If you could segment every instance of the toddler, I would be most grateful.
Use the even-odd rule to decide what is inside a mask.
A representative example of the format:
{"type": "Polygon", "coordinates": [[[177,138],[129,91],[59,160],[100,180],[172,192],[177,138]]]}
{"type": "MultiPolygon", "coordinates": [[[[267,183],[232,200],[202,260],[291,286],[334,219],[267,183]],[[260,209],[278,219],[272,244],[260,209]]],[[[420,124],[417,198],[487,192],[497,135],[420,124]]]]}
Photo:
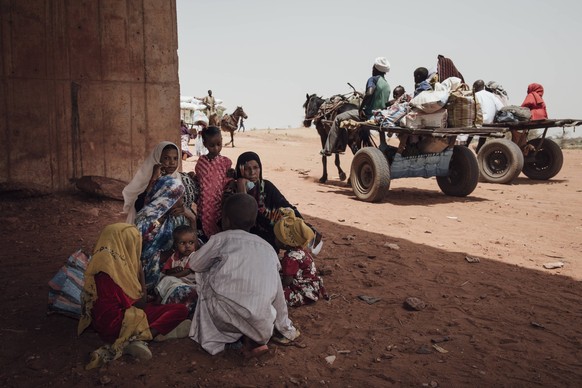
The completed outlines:
{"type": "Polygon", "coordinates": [[[163,304],[174,303],[185,304],[188,308],[190,318],[193,314],[197,299],[197,294],[195,286],[195,275],[187,266],[189,255],[195,251],[197,244],[196,231],[190,226],[186,225],[182,225],[175,228],[173,232],[173,250],[162,254],[162,259],[169,254],[170,255],[163,265],[162,270],[163,276],[155,288],[158,295],[158,301],[163,304]]]}

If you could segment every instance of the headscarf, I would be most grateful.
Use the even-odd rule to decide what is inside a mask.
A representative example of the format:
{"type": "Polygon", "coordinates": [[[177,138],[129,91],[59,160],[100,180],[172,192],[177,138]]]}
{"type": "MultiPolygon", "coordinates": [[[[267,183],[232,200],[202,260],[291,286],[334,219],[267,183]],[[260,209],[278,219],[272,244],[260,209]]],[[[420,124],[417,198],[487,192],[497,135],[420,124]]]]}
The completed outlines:
{"type": "MultiPolygon", "coordinates": [[[[141,239],[138,231],[134,225],[123,223],[117,223],[105,227],[96,243],[92,258],[85,272],[85,279],[82,296],[82,314],[78,326],[79,335],[89,326],[92,320],[91,312],[94,304],[98,297],[95,279],[95,275],[101,272],[106,273],[123,291],[129,297],[136,300],[142,297],[143,293],[139,278],[141,274],[141,264],[139,259],[141,252],[141,239]]],[[[107,345],[93,352],[91,362],[87,365],[87,369],[99,366],[108,361],[120,357],[124,346],[131,339],[149,340],[152,338],[147,319],[144,311],[133,306],[126,310],[118,338],[112,345],[107,345]]]]}
{"type": "Polygon", "coordinates": [[[535,83],[531,83],[528,87],[527,91],[528,93],[521,106],[529,108],[531,111],[531,120],[536,120],[547,119],[548,116],[547,113],[545,101],[543,99],[544,89],[542,85],[535,83]]]}
{"type": "Polygon", "coordinates": [[[256,161],[260,168],[260,172],[259,181],[263,181],[262,172],[263,170],[261,161],[259,157],[256,153],[249,151],[243,153],[238,157],[236,165],[236,179],[243,178],[243,170],[246,163],[250,161],[256,161]]]}
{"type": "Polygon", "coordinates": [[[143,243],[142,247],[141,258],[146,278],[146,283],[149,289],[154,287],[159,277],[160,273],[159,264],[152,260],[159,251],[164,251],[170,249],[172,245],[172,233],[175,227],[188,223],[184,216],[173,217],[168,215],[163,223],[159,223],[159,219],[166,215],[170,210],[180,199],[184,195],[185,189],[180,180],[169,175],[158,178],[151,191],[147,194],[144,207],[138,212],[135,221],[137,227],[142,237],[143,243]]]}
{"type": "Polygon", "coordinates": [[[543,97],[544,91],[544,90],[543,86],[537,83],[530,83],[532,84],[528,85],[527,92],[528,94],[532,94],[532,98],[533,97],[536,104],[540,104],[544,103],[543,97]]]}
{"type": "Polygon", "coordinates": [[[437,55],[437,71],[440,83],[450,77],[455,77],[460,78],[463,83],[465,82],[462,75],[456,67],[451,59],[447,58],[442,55],[437,55]]]}
{"type": "MultiPolygon", "coordinates": [[[[170,145],[177,149],[178,155],[181,155],[180,149],[173,143],[168,141],[162,141],[156,146],[144,161],[129,184],[124,188],[122,192],[124,199],[124,203],[123,212],[128,214],[126,222],[130,224],[134,222],[136,214],[134,206],[137,198],[147,187],[152,175],[153,167],[158,164],[160,164],[160,159],[164,148],[169,145],[170,145]]],[[[179,157],[178,166],[171,176],[180,180],[180,159],[179,157]]]]}
{"type": "Polygon", "coordinates": [[[315,236],[315,234],[311,228],[307,226],[301,218],[296,217],[294,210],[290,208],[281,208],[280,210],[282,217],[274,226],[274,232],[277,239],[282,243],[290,247],[298,247],[305,248],[308,244],[315,236]]]}
{"type": "Polygon", "coordinates": [[[79,326],[79,335],[90,323],[92,306],[97,298],[97,294],[94,276],[100,272],[108,274],[117,285],[132,299],[137,299],[141,297],[142,288],[139,282],[139,273],[141,266],[139,259],[141,252],[141,238],[135,226],[123,223],[117,223],[105,227],[98,240],[91,260],[85,272],[85,280],[83,290],[83,311],[79,326]]]}
{"type": "Polygon", "coordinates": [[[255,161],[258,163],[260,170],[259,176],[259,180],[251,190],[247,189],[247,193],[253,196],[256,200],[259,208],[259,213],[264,208],[265,204],[265,200],[264,183],[262,174],[263,170],[261,161],[259,157],[255,152],[248,151],[241,154],[238,158],[236,164],[236,179],[244,178],[243,173],[245,164],[250,161],[255,161]]]}
{"type": "Polygon", "coordinates": [[[502,102],[505,107],[509,104],[509,100],[507,92],[503,87],[503,86],[498,83],[495,81],[489,81],[486,85],[485,89],[490,92],[498,96],[502,102]]]}

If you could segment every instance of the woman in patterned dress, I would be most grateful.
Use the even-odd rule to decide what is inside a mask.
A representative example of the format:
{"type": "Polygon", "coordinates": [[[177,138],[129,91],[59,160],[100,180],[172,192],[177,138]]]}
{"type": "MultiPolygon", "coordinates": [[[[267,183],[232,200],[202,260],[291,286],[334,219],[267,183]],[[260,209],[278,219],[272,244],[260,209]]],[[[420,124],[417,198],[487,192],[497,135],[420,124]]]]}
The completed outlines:
{"type": "Polygon", "coordinates": [[[185,189],[181,181],[169,175],[158,178],[152,189],[145,198],[145,205],[137,214],[135,222],[143,241],[141,259],[144,270],[148,292],[152,293],[160,278],[161,273],[160,262],[160,252],[169,250],[173,245],[172,233],[177,226],[195,224],[196,218],[193,213],[184,207],[183,200],[185,189]]]}

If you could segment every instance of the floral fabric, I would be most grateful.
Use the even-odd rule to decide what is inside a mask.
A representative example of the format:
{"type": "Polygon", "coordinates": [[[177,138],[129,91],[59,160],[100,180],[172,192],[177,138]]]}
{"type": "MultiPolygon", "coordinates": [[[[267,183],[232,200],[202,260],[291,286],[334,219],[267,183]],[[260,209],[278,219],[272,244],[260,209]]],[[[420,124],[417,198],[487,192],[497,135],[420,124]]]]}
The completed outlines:
{"type": "Polygon", "coordinates": [[[288,306],[297,307],[309,303],[315,302],[321,297],[327,298],[327,294],[324,287],[322,278],[317,275],[317,271],[312,257],[307,250],[298,248],[286,251],[281,261],[281,276],[293,276],[293,282],[289,285],[283,287],[285,298],[288,306]]]}

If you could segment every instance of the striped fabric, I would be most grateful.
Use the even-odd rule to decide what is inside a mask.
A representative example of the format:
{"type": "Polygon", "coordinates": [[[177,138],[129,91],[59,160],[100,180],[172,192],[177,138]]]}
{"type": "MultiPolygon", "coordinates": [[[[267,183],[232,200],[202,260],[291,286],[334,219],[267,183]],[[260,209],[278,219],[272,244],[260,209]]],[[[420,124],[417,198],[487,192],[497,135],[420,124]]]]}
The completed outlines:
{"type": "Polygon", "coordinates": [[[206,237],[210,237],[220,231],[218,224],[221,218],[221,208],[222,198],[225,187],[230,180],[227,176],[227,171],[232,167],[232,162],[229,158],[219,155],[211,159],[204,155],[199,158],[195,167],[195,171],[200,187],[200,195],[198,201],[198,215],[202,223],[202,228],[206,237]]]}
{"type": "Polygon", "coordinates": [[[243,334],[259,344],[267,344],[275,327],[287,338],[293,340],[299,335],[289,318],[279,273],[280,263],[277,255],[271,246],[261,238],[241,230],[228,230],[212,236],[208,242],[190,256],[188,265],[196,274],[196,283],[198,287],[198,302],[192,323],[190,336],[208,352],[213,355],[222,351],[227,343],[236,342],[243,334]]]}
{"type": "Polygon", "coordinates": [[[463,77],[454,64],[452,60],[441,55],[438,55],[437,64],[437,71],[439,78],[439,82],[442,82],[446,79],[450,77],[456,77],[460,78],[463,83],[465,82],[463,77]]]}

